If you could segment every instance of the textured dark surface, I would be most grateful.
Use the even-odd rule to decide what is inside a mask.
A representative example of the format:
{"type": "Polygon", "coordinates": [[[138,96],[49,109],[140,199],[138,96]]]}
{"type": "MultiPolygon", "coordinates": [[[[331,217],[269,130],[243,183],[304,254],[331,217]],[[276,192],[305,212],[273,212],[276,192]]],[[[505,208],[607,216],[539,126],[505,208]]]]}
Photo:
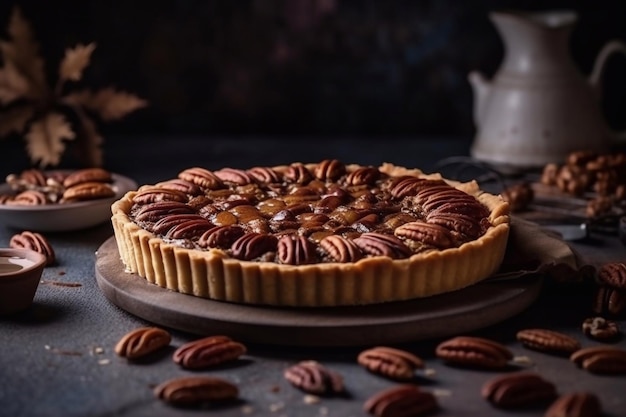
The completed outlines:
{"type": "MultiPolygon", "coordinates": [[[[113,234],[110,224],[103,225],[79,232],[46,234],[57,253],[58,265],[46,268],[32,308],[20,315],[0,318],[0,416],[196,416],[207,412],[190,409],[173,409],[154,398],[152,388],[167,379],[196,373],[178,368],[171,359],[174,348],[194,339],[193,335],[174,331],[171,349],[143,363],[130,363],[114,354],[113,347],[127,331],[149,324],[116,307],[108,301],[97,287],[94,274],[95,250],[113,234]]],[[[313,349],[250,345],[247,354],[234,364],[198,373],[223,377],[239,386],[241,402],[209,411],[212,416],[365,416],[361,406],[370,395],[395,383],[369,373],[355,364],[360,348],[313,349]],[[299,360],[316,360],[343,374],[349,396],[336,398],[305,399],[305,395],[287,383],[282,376],[284,370],[299,360]]],[[[430,138],[406,139],[391,145],[384,140],[338,139],[334,141],[310,139],[306,141],[284,143],[279,140],[249,139],[241,143],[214,138],[207,147],[194,146],[201,138],[171,137],[168,141],[150,137],[151,147],[141,146],[130,137],[117,139],[127,142],[126,152],[110,152],[108,167],[133,178],[141,184],[169,178],[181,168],[200,163],[210,168],[230,165],[243,167],[287,162],[294,160],[316,161],[323,157],[336,157],[355,162],[378,164],[387,161],[430,169],[443,157],[464,154],[467,148],[462,140],[434,141],[430,138]]],[[[608,417],[626,416],[626,379],[622,376],[596,376],[579,369],[565,358],[528,350],[515,341],[515,333],[523,328],[542,327],[564,332],[578,339],[584,347],[599,344],[584,337],[581,330],[582,321],[589,316],[592,293],[587,286],[557,286],[547,285],[536,303],[523,313],[500,324],[471,333],[501,341],[517,356],[526,356],[530,362],[520,366],[537,372],[555,384],[560,393],[587,390],[598,394],[608,417]]],[[[499,373],[449,367],[433,356],[438,339],[399,345],[422,357],[432,374],[419,374],[415,381],[424,389],[435,392],[443,410],[438,415],[459,417],[482,416],[543,416],[543,409],[531,409],[513,413],[496,410],[480,397],[480,385],[499,373]]],[[[624,248],[617,239],[599,235],[589,242],[574,245],[586,262],[624,261],[624,248]]],[[[0,226],[0,245],[6,245],[14,231],[0,226]]],[[[626,348],[623,338],[616,345],[626,348]]],[[[626,323],[622,318],[619,323],[624,330],[626,323]]]]}

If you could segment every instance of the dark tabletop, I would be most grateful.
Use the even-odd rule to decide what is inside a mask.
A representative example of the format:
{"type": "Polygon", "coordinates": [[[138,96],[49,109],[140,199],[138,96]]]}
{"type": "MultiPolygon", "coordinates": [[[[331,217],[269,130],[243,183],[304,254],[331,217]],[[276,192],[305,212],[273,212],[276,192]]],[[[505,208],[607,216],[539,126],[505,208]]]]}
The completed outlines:
{"type": "MultiPolygon", "coordinates": [[[[119,308],[107,299],[96,284],[94,269],[97,248],[113,234],[109,222],[83,231],[46,234],[57,255],[58,264],[46,268],[31,308],[18,315],[0,318],[0,416],[188,416],[204,414],[231,416],[366,416],[361,406],[373,393],[398,383],[367,372],[356,364],[356,356],[365,346],[329,348],[287,346],[269,345],[248,345],[247,353],[234,364],[207,371],[185,371],[171,360],[172,349],[198,336],[174,330],[170,349],[147,362],[131,363],[115,354],[113,349],[118,340],[131,329],[151,324],[119,308]],[[239,386],[241,400],[235,404],[207,410],[173,408],[156,399],[152,392],[153,387],[170,378],[197,374],[223,377],[239,386]],[[329,398],[309,396],[290,385],[282,376],[285,368],[302,360],[315,360],[342,374],[349,395],[329,398]]],[[[388,141],[383,138],[297,139],[238,138],[234,139],[199,138],[111,138],[126,144],[106,149],[106,168],[132,178],[142,185],[174,177],[179,170],[195,165],[215,169],[225,166],[246,168],[255,165],[280,165],[296,160],[313,162],[330,157],[362,164],[378,164],[385,162],[421,168],[428,172],[437,168],[437,161],[455,155],[466,155],[469,141],[446,139],[427,140],[407,138],[388,141]]],[[[583,336],[581,322],[594,314],[590,309],[594,289],[586,284],[557,283],[544,276],[545,285],[537,300],[523,312],[494,325],[467,334],[491,338],[506,345],[520,361],[518,369],[535,371],[554,383],[560,393],[587,391],[595,393],[601,400],[606,416],[626,416],[626,377],[595,375],[577,367],[566,358],[529,350],[516,341],[515,334],[522,329],[539,327],[563,332],[577,338],[584,347],[601,344],[583,336]]],[[[436,395],[441,408],[437,416],[543,416],[543,408],[508,411],[497,410],[480,397],[480,387],[489,379],[501,373],[451,367],[436,358],[433,351],[441,339],[402,343],[394,346],[409,350],[425,360],[428,372],[418,375],[414,382],[436,395]]],[[[626,259],[626,250],[616,237],[602,234],[571,245],[585,263],[594,265],[626,259]]],[[[2,226],[0,230],[0,246],[5,246],[16,231],[2,226]]],[[[624,338],[612,344],[626,349],[624,338]]],[[[624,318],[617,320],[622,329],[626,329],[624,318]]]]}

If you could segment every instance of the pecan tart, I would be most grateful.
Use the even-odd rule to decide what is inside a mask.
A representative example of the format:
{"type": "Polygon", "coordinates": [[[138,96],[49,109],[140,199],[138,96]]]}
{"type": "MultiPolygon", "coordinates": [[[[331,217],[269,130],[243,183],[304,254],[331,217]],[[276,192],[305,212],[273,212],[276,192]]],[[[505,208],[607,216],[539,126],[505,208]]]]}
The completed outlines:
{"type": "Polygon", "coordinates": [[[452,291],[474,284],[497,271],[504,256],[510,227],[509,206],[502,198],[482,191],[475,182],[459,183],[447,180],[438,175],[387,164],[377,167],[348,164],[331,159],[312,164],[295,163],[274,167],[256,167],[245,170],[228,168],[212,171],[198,167],[185,169],[175,178],[129,192],[112,205],[112,222],[120,255],[127,271],[163,288],[195,296],[238,303],[283,306],[331,306],[369,304],[418,298],[452,291]]]}

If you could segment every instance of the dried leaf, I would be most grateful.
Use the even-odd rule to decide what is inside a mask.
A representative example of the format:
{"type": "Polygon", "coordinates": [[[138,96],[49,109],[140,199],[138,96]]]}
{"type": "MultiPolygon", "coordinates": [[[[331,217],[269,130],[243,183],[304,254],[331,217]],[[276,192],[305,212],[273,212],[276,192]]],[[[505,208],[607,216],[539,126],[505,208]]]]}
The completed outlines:
{"type": "Polygon", "coordinates": [[[28,122],[32,117],[34,113],[34,108],[30,106],[14,106],[0,114],[0,137],[6,136],[14,132],[19,133],[23,132],[28,122]]]}
{"type": "Polygon", "coordinates": [[[89,65],[91,55],[96,46],[94,42],[87,45],[78,45],[74,48],[70,48],[66,49],[64,57],[60,64],[59,71],[59,82],[61,83],[67,80],[75,81],[79,81],[82,77],[83,70],[89,65]]]}
{"type": "Polygon", "coordinates": [[[117,91],[113,88],[109,87],[98,91],[94,93],[85,90],[68,94],[63,100],[67,104],[79,105],[96,113],[105,121],[117,120],[136,110],[144,107],[148,105],[147,101],[127,92],[121,91],[117,91]]]}
{"type": "Polygon", "coordinates": [[[80,150],[80,156],[83,160],[82,162],[88,166],[97,167],[102,166],[103,160],[103,156],[101,146],[104,142],[104,138],[99,133],[94,122],[81,111],[77,111],[81,125],[81,130],[79,150],[80,150]]]}
{"type": "Polygon", "coordinates": [[[0,68],[0,104],[6,105],[14,101],[14,100],[28,96],[29,90],[29,84],[27,79],[23,77],[11,61],[6,62],[4,67],[0,68]]]}
{"type": "Polygon", "coordinates": [[[48,87],[45,74],[44,62],[39,55],[39,48],[32,31],[29,23],[24,19],[20,10],[18,7],[14,7],[7,29],[12,41],[10,42],[0,42],[0,50],[2,51],[5,63],[11,62],[15,67],[29,82],[31,96],[44,97],[48,94],[48,87]]]}
{"type": "Polygon", "coordinates": [[[58,165],[65,148],[65,144],[64,139],[71,140],[76,136],[71,127],[63,115],[56,113],[49,113],[32,123],[28,132],[25,136],[27,143],[27,150],[32,162],[38,162],[41,167],[58,165]]]}

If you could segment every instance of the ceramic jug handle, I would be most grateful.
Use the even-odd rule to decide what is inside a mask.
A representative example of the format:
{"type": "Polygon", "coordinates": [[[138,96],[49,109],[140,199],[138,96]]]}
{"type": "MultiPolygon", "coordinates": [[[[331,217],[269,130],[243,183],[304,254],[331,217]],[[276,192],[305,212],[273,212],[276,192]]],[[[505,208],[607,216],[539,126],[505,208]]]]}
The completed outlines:
{"type": "MultiPolygon", "coordinates": [[[[591,73],[588,80],[599,98],[599,90],[605,66],[608,59],[612,54],[619,52],[626,54],[626,44],[619,40],[612,40],[605,44],[599,53],[596,59],[591,73]]],[[[626,141],[626,130],[619,132],[614,132],[613,135],[618,141],[626,141]]]]}

